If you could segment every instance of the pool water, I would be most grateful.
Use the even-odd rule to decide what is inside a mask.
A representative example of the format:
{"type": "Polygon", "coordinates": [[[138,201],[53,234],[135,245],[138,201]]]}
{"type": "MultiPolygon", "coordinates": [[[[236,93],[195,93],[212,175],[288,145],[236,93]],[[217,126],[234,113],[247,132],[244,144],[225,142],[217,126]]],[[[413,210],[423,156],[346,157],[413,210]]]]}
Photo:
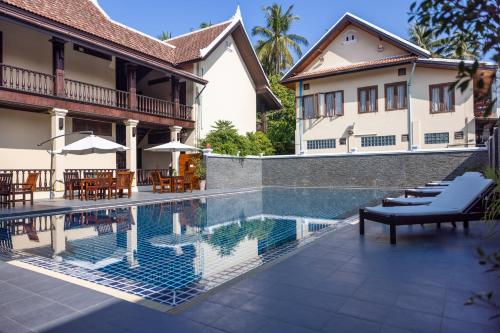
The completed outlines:
{"type": "Polygon", "coordinates": [[[346,224],[343,220],[355,214],[359,208],[389,195],[387,191],[371,189],[283,188],[267,188],[260,191],[251,191],[190,200],[165,202],[160,204],[105,209],[58,215],[0,221],[0,250],[23,254],[20,260],[36,266],[129,293],[173,307],[236,277],[294,250],[346,224]]]}

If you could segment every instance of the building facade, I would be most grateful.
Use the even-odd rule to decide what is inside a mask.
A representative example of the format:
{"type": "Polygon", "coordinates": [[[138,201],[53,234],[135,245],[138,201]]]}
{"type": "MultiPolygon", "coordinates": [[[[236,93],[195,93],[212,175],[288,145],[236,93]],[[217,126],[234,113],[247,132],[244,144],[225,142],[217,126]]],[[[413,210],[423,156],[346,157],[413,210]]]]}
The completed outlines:
{"type": "Polygon", "coordinates": [[[51,156],[48,151],[58,149],[83,137],[78,132],[87,131],[129,147],[128,153],[96,154],[84,156],[55,154],[54,160],[56,185],[60,188],[62,171],[72,169],[108,169],[125,168],[136,171],[138,183],[148,178],[149,169],[168,169],[171,165],[171,154],[144,152],[146,148],[176,139],[195,146],[217,119],[232,120],[241,133],[255,131],[257,110],[280,108],[279,100],[268,89],[269,85],[245,32],[239,11],[228,21],[166,41],[161,41],[112,20],[94,0],[6,0],[0,2],[1,17],[0,24],[0,170],[14,170],[21,183],[26,170],[39,170],[42,174],[39,180],[39,189],[47,189],[51,156]],[[65,135],[48,144],[37,146],[43,141],[59,135],[65,135]]]}
{"type": "MultiPolygon", "coordinates": [[[[455,81],[460,60],[430,58],[429,52],[354,15],[347,13],[281,78],[283,83],[296,91],[296,153],[342,153],[360,151],[380,151],[474,146],[482,141],[484,132],[489,132],[496,118],[495,111],[488,120],[482,117],[484,109],[477,100],[477,79],[464,92],[458,88],[450,90],[450,85],[455,81]]],[[[480,63],[480,72],[488,86],[488,94],[494,93],[496,65],[480,63]]]]}

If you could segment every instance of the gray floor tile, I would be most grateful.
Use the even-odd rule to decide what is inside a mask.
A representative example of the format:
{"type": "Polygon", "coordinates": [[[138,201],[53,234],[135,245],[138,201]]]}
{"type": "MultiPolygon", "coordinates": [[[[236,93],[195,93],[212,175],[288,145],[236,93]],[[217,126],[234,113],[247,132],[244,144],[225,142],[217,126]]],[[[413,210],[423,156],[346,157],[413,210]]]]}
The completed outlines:
{"type": "Polygon", "coordinates": [[[396,304],[396,306],[406,309],[419,311],[437,315],[441,316],[443,314],[444,304],[444,300],[437,299],[429,297],[421,296],[409,295],[403,294],[398,297],[396,304]]]}
{"type": "Polygon", "coordinates": [[[469,333],[473,332],[478,333],[498,333],[500,330],[500,326],[495,327],[494,325],[492,326],[483,325],[475,323],[466,322],[459,320],[447,318],[443,318],[441,329],[441,333],[469,333]]]}
{"type": "Polygon", "coordinates": [[[442,317],[420,312],[412,310],[408,310],[397,308],[393,308],[388,314],[386,320],[384,324],[391,326],[403,328],[411,330],[418,332],[426,333],[439,332],[442,317]]]}
{"type": "Polygon", "coordinates": [[[346,315],[338,314],[334,314],[322,329],[321,332],[344,333],[356,333],[360,332],[367,333],[374,332],[379,332],[382,324],[346,315]]]}
{"type": "Polygon", "coordinates": [[[373,288],[372,286],[362,286],[356,290],[353,297],[357,299],[378,303],[386,305],[394,305],[398,298],[398,293],[389,290],[377,288],[373,288]]]}
{"type": "Polygon", "coordinates": [[[2,305],[23,299],[27,297],[33,296],[33,293],[20,289],[16,287],[8,286],[8,290],[0,294],[0,310],[2,305]]]}
{"type": "Polygon", "coordinates": [[[221,318],[218,319],[212,322],[210,326],[220,329],[226,332],[237,333],[241,333],[248,332],[248,333],[260,331],[260,328],[266,325],[268,318],[255,313],[235,309],[228,313],[222,314],[221,318]]]}
{"type": "Polygon", "coordinates": [[[7,318],[0,315],[0,332],[3,333],[24,333],[33,332],[27,328],[23,326],[19,323],[7,318]]]}
{"type": "Polygon", "coordinates": [[[445,306],[444,315],[445,317],[475,323],[492,326],[498,323],[490,320],[490,317],[494,316],[497,312],[489,306],[481,304],[466,305],[462,302],[446,302],[445,306]]]}
{"type": "Polygon", "coordinates": [[[255,296],[254,294],[249,293],[233,288],[226,288],[228,289],[221,290],[216,293],[208,298],[209,301],[215,303],[228,306],[238,307],[240,306],[255,296]]]}
{"type": "Polygon", "coordinates": [[[195,304],[186,309],[187,310],[182,311],[181,316],[185,317],[193,321],[205,324],[210,324],[215,321],[221,318],[225,314],[232,311],[233,309],[232,307],[228,307],[220,304],[209,302],[200,302],[202,303],[195,304]]]}
{"type": "Polygon", "coordinates": [[[351,316],[369,320],[379,322],[384,322],[388,313],[390,308],[384,305],[375,303],[350,299],[342,306],[338,312],[342,314],[350,315],[351,316]]]}
{"type": "Polygon", "coordinates": [[[314,330],[300,326],[294,325],[280,321],[271,319],[267,321],[265,325],[259,328],[259,333],[276,333],[280,332],[287,333],[309,333],[320,332],[315,330],[314,330]]]}
{"type": "Polygon", "coordinates": [[[14,320],[29,328],[34,330],[40,326],[43,326],[51,322],[69,315],[76,312],[68,307],[56,303],[45,305],[43,307],[34,309],[30,311],[22,311],[10,317],[14,320]]]}

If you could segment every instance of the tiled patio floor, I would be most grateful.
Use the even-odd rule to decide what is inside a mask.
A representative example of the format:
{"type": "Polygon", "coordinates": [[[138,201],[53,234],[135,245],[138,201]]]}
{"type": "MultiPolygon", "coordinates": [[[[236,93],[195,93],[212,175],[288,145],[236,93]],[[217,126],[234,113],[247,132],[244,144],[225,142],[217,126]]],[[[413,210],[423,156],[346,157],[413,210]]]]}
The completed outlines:
{"type": "Polygon", "coordinates": [[[486,274],[475,258],[475,247],[481,243],[485,249],[499,249],[499,238],[481,238],[487,228],[474,222],[468,235],[464,234],[462,228],[454,229],[447,225],[438,230],[433,226],[402,227],[398,229],[398,246],[389,246],[387,229],[383,226],[368,222],[365,239],[358,237],[356,226],[349,226],[324,237],[290,257],[246,276],[237,282],[224,286],[199,302],[172,314],[163,313],[25,270],[0,262],[0,332],[42,331],[47,332],[310,332],[500,332],[500,322],[487,319],[495,312],[484,306],[464,306],[463,303],[471,291],[492,289],[500,293],[500,284],[494,274],[486,274]]]}

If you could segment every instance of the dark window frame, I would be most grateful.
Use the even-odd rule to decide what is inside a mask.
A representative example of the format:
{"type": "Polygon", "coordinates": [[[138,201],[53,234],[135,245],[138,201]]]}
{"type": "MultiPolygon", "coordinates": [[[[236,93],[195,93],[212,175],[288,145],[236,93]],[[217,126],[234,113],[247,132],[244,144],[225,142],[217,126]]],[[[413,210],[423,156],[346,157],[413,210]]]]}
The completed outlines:
{"type": "Polygon", "coordinates": [[[301,106],[301,118],[299,119],[315,119],[319,118],[319,107],[318,103],[319,99],[319,94],[307,94],[309,95],[304,95],[297,97],[296,98],[296,103],[299,102],[301,106]],[[313,99],[313,107],[314,107],[312,116],[306,118],[305,115],[304,98],[306,98],[307,97],[312,97],[313,99]]]}
{"type": "Polygon", "coordinates": [[[113,135],[113,123],[109,122],[90,119],[78,118],[72,118],[72,132],[92,131],[94,135],[112,137],[113,135]]]}
{"type": "Polygon", "coordinates": [[[325,107],[325,117],[331,117],[340,116],[344,116],[344,90],[338,90],[334,91],[330,91],[325,93],[321,93],[323,94],[323,99],[325,107]],[[333,94],[334,98],[333,107],[334,105],[334,113],[333,115],[329,115],[327,111],[327,102],[326,104],[328,94],[333,94]],[[336,113],[335,107],[336,105],[335,94],[340,92],[341,94],[342,101],[341,104],[341,113],[339,114],[336,113]]]}
{"type": "Polygon", "coordinates": [[[407,109],[408,103],[407,81],[399,81],[401,82],[397,82],[389,83],[385,84],[384,87],[385,111],[392,111],[403,110],[407,109]],[[397,87],[401,85],[405,86],[404,87],[404,95],[405,93],[404,105],[405,106],[401,107],[388,108],[387,88],[393,88],[394,90],[394,100],[397,102],[394,104],[397,104],[398,96],[397,91],[398,91],[397,87]]]}
{"type": "Polygon", "coordinates": [[[372,85],[370,86],[358,87],[357,91],[358,93],[357,99],[358,105],[358,114],[364,114],[378,112],[378,85],[372,85]],[[361,91],[366,90],[367,92],[367,110],[369,105],[370,97],[369,93],[374,87],[375,89],[375,110],[371,110],[367,111],[363,112],[361,110],[361,98],[360,100],[361,95],[361,91]]]}
{"type": "Polygon", "coordinates": [[[444,113],[455,112],[456,101],[455,98],[455,89],[451,90],[452,96],[452,106],[451,110],[444,110],[444,89],[449,89],[449,87],[454,83],[451,82],[436,84],[429,85],[429,112],[432,114],[437,114],[444,113]],[[439,88],[440,90],[439,94],[440,98],[440,102],[439,104],[438,111],[433,111],[432,106],[432,90],[435,88],[439,88]]]}

